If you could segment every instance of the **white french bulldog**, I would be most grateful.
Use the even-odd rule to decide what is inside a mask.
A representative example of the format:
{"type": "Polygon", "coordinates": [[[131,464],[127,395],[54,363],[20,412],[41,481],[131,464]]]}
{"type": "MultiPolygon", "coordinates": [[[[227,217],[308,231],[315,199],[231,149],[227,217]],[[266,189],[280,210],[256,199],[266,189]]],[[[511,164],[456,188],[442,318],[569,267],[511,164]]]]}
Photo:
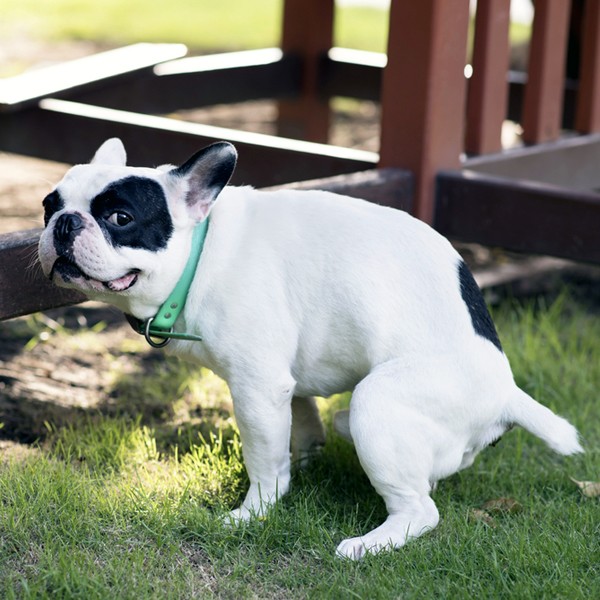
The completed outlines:
{"type": "Polygon", "coordinates": [[[175,323],[174,332],[193,339],[174,339],[170,348],[210,368],[229,384],[251,486],[241,506],[231,514],[235,521],[262,514],[290,487],[290,452],[301,460],[324,441],[324,431],[313,396],[353,390],[350,409],[336,418],[336,426],[354,443],[360,462],[378,493],[384,498],[389,515],[384,523],[366,535],[341,541],[336,554],[353,559],[400,546],[438,525],[439,513],[429,494],[436,482],[472,464],[476,455],[513,425],[520,425],[547,443],[554,451],[566,455],[582,451],[575,428],[518,388],[481,295],[468,268],[446,239],[404,212],[321,191],[258,191],[249,187],[225,187],[235,167],[236,151],[230,143],[217,143],[205,148],[179,167],[135,168],[126,166],[126,151],[119,139],[109,139],[99,149],[90,164],[73,166],[44,202],[46,227],[38,244],[42,271],[58,285],[75,288],[91,298],[109,302],[142,322],[149,323],[177,285],[189,259],[195,227],[209,219],[206,240],[197,264],[192,260],[193,274],[183,309],[175,323]]]}

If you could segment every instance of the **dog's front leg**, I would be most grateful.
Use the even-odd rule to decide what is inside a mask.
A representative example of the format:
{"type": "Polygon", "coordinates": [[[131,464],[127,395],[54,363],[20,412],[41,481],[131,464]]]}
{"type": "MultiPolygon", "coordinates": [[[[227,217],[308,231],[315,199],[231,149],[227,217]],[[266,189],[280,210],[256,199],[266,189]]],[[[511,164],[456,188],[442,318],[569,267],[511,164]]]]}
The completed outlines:
{"type": "Polygon", "coordinates": [[[235,415],[241,437],[243,457],[250,482],[250,486],[242,506],[231,513],[232,521],[244,521],[254,516],[264,516],[271,505],[288,491],[290,479],[290,458],[291,404],[295,382],[290,376],[284,382],[274,386],[253,385],[247,381],[240,385],[230,383],[235,415]]]}

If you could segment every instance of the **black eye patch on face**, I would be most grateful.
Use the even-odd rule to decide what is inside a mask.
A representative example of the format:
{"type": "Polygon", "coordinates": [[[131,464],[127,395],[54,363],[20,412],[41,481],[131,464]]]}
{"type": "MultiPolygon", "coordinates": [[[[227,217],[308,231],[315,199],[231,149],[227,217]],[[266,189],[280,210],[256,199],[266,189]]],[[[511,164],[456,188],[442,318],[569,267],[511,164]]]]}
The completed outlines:
{"type": "Polygon", "coordinates": [[[173,232],[173,225],[164,191],[158,182],[142,177],[131,176],[115,182],[106,187],[91,203],[91,213],[101,227],[109,241],[115,246],[122,246],[145,249],[155,251],[165,248],[173,232]],[[110,217],[116,213],[127,215],[129,219],[110,217]]]}

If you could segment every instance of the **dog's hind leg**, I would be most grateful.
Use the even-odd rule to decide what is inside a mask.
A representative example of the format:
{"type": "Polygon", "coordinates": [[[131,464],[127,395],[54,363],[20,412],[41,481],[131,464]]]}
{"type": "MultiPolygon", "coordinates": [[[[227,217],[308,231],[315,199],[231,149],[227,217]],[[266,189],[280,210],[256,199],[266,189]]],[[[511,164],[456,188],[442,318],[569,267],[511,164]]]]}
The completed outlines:
{"type": "Polygon", "coordinates": [[[302,468],[307,465],[309,458],[325,444],[325,430],[320,417],[317,406],[316,401],[314,397],[302,397],[294,396],[292,400],[292,424],[291,439],[292,461],[302,468]]]}
{"type": "Polygon", "coordinates": [[[436,526],[439,519],[439,513],[429,494],[431,490],[430,476],[432,471],[434,450],[431,440],[430,419],[419,408],[420,375],[415,376],[410,369],[394,369],[392,362],[377,368],[358,385],[353,394],[350,407],[350,429],[359,459],[374,488],[384,499],[389,515],[383,524],[363,536],[347,539],[341,542],[337,549],[337,555],[357,560],[368,554],[403,546],[409,539],[417,537],[436,526]]]}

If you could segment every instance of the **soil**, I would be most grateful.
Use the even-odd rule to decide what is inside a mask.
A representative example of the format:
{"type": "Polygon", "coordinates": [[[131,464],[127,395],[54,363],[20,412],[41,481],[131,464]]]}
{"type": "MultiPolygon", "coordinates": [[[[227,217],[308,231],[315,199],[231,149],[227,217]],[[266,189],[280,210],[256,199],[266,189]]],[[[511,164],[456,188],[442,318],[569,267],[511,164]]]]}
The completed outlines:
{"type": "MultiPolygon", "coordinates": [[[[115,371],[146,374],[160,358],[159,352],[145,348],[117,311],[95,303],[74,306],[0,323],[0,458],[30,452],[30,444],[45,437],[51,427],[61,427],[79,416],[115,411],[115,371]],[[92,332],[92,327],[104,323],[102,331],[92,332]],[[126,350],[135,346],[135,353],[126,350]]],[[[551,266],[540,272],[534,260],[472,245],[460,245],[460,250],[476,270],[484,269],[498,292],[506,282],[520,281],[524,294],[553,293],[569,280],[581,296],[592,301],[590,306],[600,306],[600,276],[597,270],[562,262],[550,262],[551,266]]],[[[41,201],[68,169],[68,165],[0,152],[0,233],[42,227],[41,201]]],[[[262,101],[233,106],[198,110],[179,116],[217,125],[272,133],[275,114],[274,103],[262,101]]],[[[332,142],[340,145],[376,150],[378,143],[378,113],[375,103],[365,103],[347,110],[337,110],[332,142]]],[[[84,55],[96,50],[96,46],[78,43],[45,45],[39,42],[17,45],[0,41],[0,56],[6,68],[7,60],[32,66],[84,55]]],[[[512,285],[512,294],[520,293],[518,286],[512,285]]]]}

